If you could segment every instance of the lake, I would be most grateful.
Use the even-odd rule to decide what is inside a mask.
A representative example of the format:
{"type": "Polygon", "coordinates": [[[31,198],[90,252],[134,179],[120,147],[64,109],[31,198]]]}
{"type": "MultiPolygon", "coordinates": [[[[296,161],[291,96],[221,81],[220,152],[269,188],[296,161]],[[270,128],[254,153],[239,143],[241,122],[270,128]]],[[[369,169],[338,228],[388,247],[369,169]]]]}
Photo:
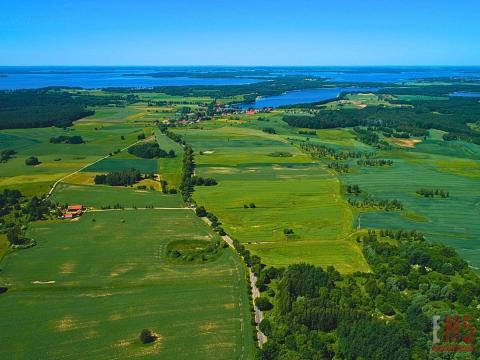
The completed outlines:
{"type": "Polygon", "coordinates": [[[458,97],[476,97],[480,98],[480,92],[452,92],[454,93],[450,93],[449,96],[458,97]]]}
{"type": "Polygon", "coordinates": [[[344,87],[335,87],[333,88],[326,88],[310,89],[290,91],[284,93],[280,95],[275,96],[261,97],[256,99],[255,103],[245,104],[239,105],[243,109],[251,108],[258,109],[269,107],[275,108],[286,105],[290,105],[308,103],[312,103],[336,98],[343,92],[373,92],[378,90],[380,88],[344,87]]]}
{"type": "Polygon", "coordinates": [[[17,68],[0,67],[0,74],[5,74],[7,77],[0,77],[0,90],[29,89],[47,87],[51,86],[72,87],[79,87],[89,89],[112,87],[121,87],[148,88],[156,86],[179,86],[202,85],[241,85],[254,83],[260,81],[259,79],[237,78],[204,78],[172,77],[158,78],[145,75],[153,70],[146,68],[114,68],[110,67],[106,68],[80,67],[70,68],[56,67],[41,68],[39,67],[17,68]],[[127,74],[135,76],[124,76],[127,74]]]}
{"type": "MultiPolygon", "coordinates": [[[[157,86],[225,85],[239,85],[255,83],[269,78],[293,75],[299,75],[324,78],[328,81],[345,82],[371,82],[380,83],[413,81],[422,78],[447,77],[480,78],[480,67],[314,67],[254,67],[198,66],[108,66],[101,67],[91,66],[40,66],[16,67],[0,66],[0,89],[40,88],[50,86],[79,87],[87,88],[128,87],[147,88],[157,86]],[[170,73],[177,73],[182,75],[172,77],[170,73]],[[230,72],[237,76],[224,76],[230,72]],[[195,76],[195,74],[206,74],[209,76],[195,76]]],[[[322,100],[315,97],[314,101],[322,100]]]]}
{"type": "Polygon", "coordinates": [[[480,78],[480,68],[476,67],[375,67],[315,67],[309,68],[285,70],[281,72],[276,72],[277,75],[303,75],[328,79],[328,81],[341,82],[365,82],[388,83],[398,83],[409,82],[422,79],[450,77],[471,78],[480,78]]]}

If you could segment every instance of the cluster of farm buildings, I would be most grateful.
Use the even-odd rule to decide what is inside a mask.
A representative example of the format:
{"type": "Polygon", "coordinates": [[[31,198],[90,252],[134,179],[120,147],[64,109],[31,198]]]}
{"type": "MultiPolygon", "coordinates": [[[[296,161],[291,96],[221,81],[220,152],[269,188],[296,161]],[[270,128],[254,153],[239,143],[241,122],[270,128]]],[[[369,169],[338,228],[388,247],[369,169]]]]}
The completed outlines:
{"type": "Polygon", "coordinates": [[[84,213],[85,209],[82,205],[68,205],[62,212],[62,218],[65,219],[72,219],[76,218],[80,216],[84,213]]]}

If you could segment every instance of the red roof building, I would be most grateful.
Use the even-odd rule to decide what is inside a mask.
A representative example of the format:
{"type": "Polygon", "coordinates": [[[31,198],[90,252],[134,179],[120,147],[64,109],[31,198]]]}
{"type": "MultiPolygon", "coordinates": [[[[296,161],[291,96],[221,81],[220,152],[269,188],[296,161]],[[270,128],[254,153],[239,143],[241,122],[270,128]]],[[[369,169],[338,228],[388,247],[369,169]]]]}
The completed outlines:
{"type": "Polygon", "coordinates": [[[71,211],[76,212],[81,211],[83,210],[83,206],[81,205],[69,205],[67,208],[68,211],[71,211]]]}

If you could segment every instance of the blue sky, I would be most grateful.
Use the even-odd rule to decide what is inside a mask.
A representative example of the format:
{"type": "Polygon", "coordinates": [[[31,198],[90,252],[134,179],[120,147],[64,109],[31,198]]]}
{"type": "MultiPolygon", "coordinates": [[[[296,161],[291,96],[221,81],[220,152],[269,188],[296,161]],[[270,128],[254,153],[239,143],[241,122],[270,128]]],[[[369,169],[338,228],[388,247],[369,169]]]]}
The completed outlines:
{"type": "Polygon", "coordinates": [[[391,1],[364,0],[316,1],[299,0],[291,1],[275,0],[251,1],[181,0],[133,1],[129,0],[25,1],[0,0],[0,65],[272,65],[480,65],[480,0],[413,0],[391,1]]]}

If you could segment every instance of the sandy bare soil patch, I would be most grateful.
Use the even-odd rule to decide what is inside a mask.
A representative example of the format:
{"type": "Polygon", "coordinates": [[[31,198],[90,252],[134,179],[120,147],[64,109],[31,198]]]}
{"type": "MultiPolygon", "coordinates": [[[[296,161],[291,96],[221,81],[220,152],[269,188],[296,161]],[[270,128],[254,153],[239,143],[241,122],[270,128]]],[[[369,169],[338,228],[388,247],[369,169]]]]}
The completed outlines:
{"type": "Polygon", "coordinates": [[[419,139],[407,139],[391,138],[390,141],[395,144],[403,147],[410,148],[414,148],[416,145],[417,144],[421,142],[421,140],[419,139]]]}

